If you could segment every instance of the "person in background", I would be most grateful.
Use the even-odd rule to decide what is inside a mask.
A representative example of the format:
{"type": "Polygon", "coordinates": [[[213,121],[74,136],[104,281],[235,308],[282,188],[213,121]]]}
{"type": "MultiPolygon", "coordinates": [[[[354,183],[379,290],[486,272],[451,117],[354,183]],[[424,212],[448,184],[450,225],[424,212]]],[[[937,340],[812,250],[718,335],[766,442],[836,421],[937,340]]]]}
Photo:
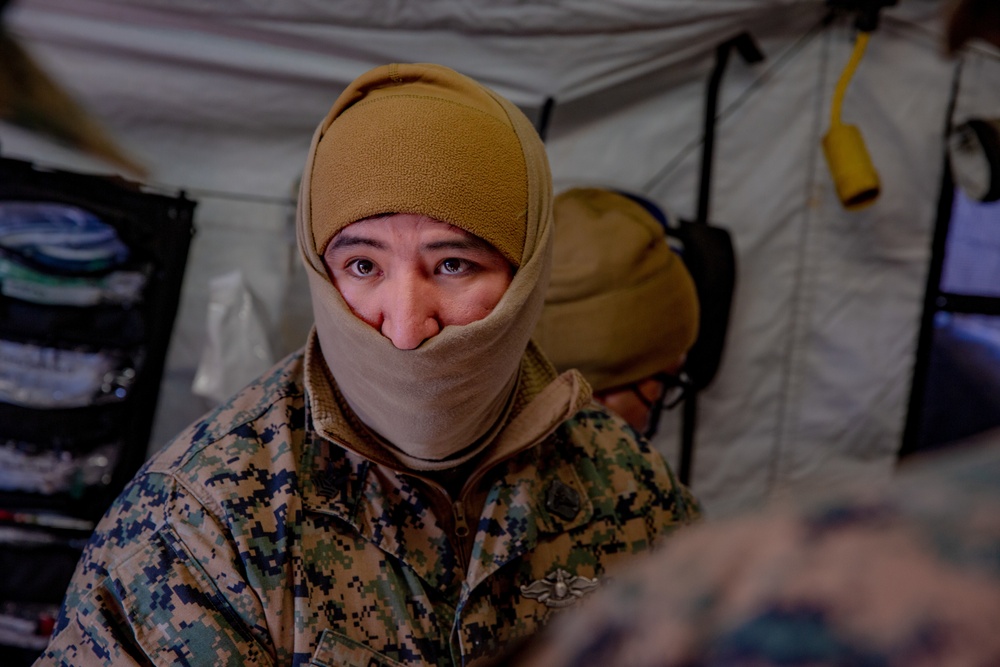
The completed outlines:
{"type": "Polygon", "coordinates": [[[545,300],[545,307],[533,336],[559,371],[577,368],[592,386],[595,400],[615,412],[648,439],[656,433],[661,411],[679,404],[691,384],[683,370],[686,355],[698,336],[699,306],[695,285],[680,256],[668,245],[662,224],[632,197],[606,188],[582,187],[567,190],[556,197],[554,205],[555,228],[552,276],[545,300]]]}
{"type": "Polygon", "coordinates": [[[530,339],[541,310],[551,262],[551,178],[542,142],[526,117],[511,102],[456,71],[434,64],[390,64],[364,73],[343,91],[315,132],[303,175],[297,213],[298,246],[307,271],[316,324],[302,350],[289,356],[230,400],[186,429],[144,466],[99,524],[77,568],[48,648],[35,665],[476,665],[539,630],[551,616],[591,593],[603,578],[700,516],[697,504],[662,459],[606,410],[591,403],[589,386],[575,370],[559,374],[530,339]]]}

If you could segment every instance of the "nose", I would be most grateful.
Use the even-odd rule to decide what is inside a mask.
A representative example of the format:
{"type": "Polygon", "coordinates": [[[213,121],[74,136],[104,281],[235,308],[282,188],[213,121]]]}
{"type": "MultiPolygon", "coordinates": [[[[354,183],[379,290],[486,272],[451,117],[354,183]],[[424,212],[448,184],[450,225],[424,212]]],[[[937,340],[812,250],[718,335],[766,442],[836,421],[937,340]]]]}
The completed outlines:
{"type": "Polygon", "coordinates": [[[396,348],[404,350],[415,349],[423,342],[440,332],[441,328],[438,318],[437,302],[431,286],[427,286],[418,278],[406,278],[386,287],[388,291],[384,302],[380,330],[381,334],[390,340],[396,348]]]}

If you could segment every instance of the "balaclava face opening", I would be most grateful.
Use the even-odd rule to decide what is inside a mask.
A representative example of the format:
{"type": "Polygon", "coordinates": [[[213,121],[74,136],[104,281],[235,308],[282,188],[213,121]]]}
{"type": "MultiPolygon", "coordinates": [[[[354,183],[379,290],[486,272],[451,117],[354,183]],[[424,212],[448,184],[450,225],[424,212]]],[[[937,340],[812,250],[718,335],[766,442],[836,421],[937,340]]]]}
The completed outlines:
{"type": "Polygon", "coordinates": [[[470,79],[440,65],[384,65],[361,76],[343,92],[315,133],[301,185],[297,219],[298,244],[309,278],[317,335],[324,359],[346,403],[374,436],[410,468],[439,469],[457,465],[485,447],[501,429],[514,393],[521,359],[541,310],[550,264],[551,182],[544,147],[530,122],[513,104],[470,79]],[[337,232],[357,220],[384,213],[420,213],[467,230],[494,245],[516,268],[514,279],[496,308],[484,319],[462,326],[449,326],[414,350],[397,350],[388,339],[354,315],[331,282],[322,261],[322,251],[337,232]]]}

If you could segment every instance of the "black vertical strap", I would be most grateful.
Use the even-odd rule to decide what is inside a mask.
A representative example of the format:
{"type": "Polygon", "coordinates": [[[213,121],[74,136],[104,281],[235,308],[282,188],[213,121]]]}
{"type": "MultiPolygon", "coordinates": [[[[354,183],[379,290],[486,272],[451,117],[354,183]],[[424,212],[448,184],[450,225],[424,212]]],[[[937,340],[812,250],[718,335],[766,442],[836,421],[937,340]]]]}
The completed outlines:
{"type": "MultiPolygon", "coordinates": [[[[716,48],[715,64],[707,86],[703,123],[703,139],[697,213],[695,223],[704,225],[708,224],[715,136],[719,91],[731,50],[735,47],[746,62],[751,63],[761,62],[765,58],[748,32],[742,32],[736,36],[719,44],[716,48]]],[[[696,386],[689,393],[684,402],[681,429],[681,442],[678,475],[682,483],[690,486],[690,480],[694,447],[694,439],[697,422],[697,390],[696,386]]]]}
{"type": "Polygon", "coordinates": [[[716,61],[708,83],[703,122],[703,138],[698,203],[696,222],[703,224],[708,224],[711,189],[712,166],[714,155],[715,132],[719,92],[731,50],[735,48],[746,63],[757,63],[765,58],[748,32],[743,32],[716,46],[716,61]]]}
{"type": "Polygon", "coordinates": [[[955,197],[955,184],[951,174],[951,165],[946,157],[944,163],[944,173],[941,179],[941,191],[938,197],[937,215],[931,247],[931,260],[927,272],[927,285],[924,290],[924,306],[920,318],[920,333],[917,338],[917,350],[910,382],[910,397],[906,412],[906,422],[903,428],[903,439],[899,452],[900,460],[920,449],[920,436],[924,399],[927,389],[927,377],[929,373],[931,352],[934,346],[934,318],[938,311],[938,301],[941,290],[941,274],[944,268],[945,247],[948,242],[948,233],[951,228],[951,211],[955,197]]]}
{"type": "Polygon", "coordinates": [[[947,151],[948,137],[953,128],[953,118],[959,92],[962,67],[962,60],[956,64],[950,99],[946,115],[943,144],[943,169],[934,230],[932,237],[931,257],[928,270],[916,354],[912,374],[911,385],[904,431],[898,457],[898,461],[919,450],[924,399],[926,391],[931,351],[933,346],[935,317],[939,309],[939,300],[941,296],[940,283],[945,259],[947,239],[950,230],[955,187],[947,151]]]}
{"type": "Polygon", "coordinates": [[[947,239],[949,234],[954,194],[954,187],[949,161],[945,157],[932,244],[932,254],[928,271],[917,348],[912,372],[910,393],[906,418],[899,456],[900,460],[919,450],[924,401],[934,338],[934,322],[938,309],[938,303],[947,239]]]}
{"type": "Polygon", "coordinates": [[[721,43],[716,49],[716,62],[708,83],[703,122],[703,148],[701,158],[701,163],[696,223],[707,225],[711,190],[711,178],[715,138],[715,121],[717,113],[718,97],[722,79],[733,43],[732,40],[721,43]]]}
{"type": "Polygon", "coordinates": [[[543,143],[545,142],[553,108],[555,103],[554,98],[550,96],[546,98],[541,109],[536,129],[543,143]]]}
{"type": "Polygon", "coordinates": [[[681,429],[681,443],[680,458],[678,470],[678,477],[683,484],[690,486],[695,431],[697,422],[697,405],[698,391],[693,387],[683,402],[681,429]]]}

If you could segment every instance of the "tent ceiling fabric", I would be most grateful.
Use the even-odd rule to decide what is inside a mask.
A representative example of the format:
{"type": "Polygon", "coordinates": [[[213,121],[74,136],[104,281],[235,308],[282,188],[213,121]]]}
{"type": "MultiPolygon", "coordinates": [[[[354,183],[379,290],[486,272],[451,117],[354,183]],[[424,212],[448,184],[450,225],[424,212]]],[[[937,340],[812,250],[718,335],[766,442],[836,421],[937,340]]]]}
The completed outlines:
{"type": "MultiPolygon", "coordinates": [[[[746,28],[758,41],[768,59],[751,67],[732,57],[721,89],[710,219],[731,231],[738,256],[737,285],[728,343],[718,376],[701,398],[693,487],[711,513],[721,515],[830,475],[889,474],[900,444],[942,166],[942,131],[957,67],[940,53],[939,1],[909,0],[886,10],[845,97],[843,121],[859,124],[884,187],[878,202],[861,212],[845,213],[838,203],[818,143],[828,126],[832,89],[852,49],[853,29],[846,17],[813,34],[826,10],[821,0],[670,0],[577,2],[250,2],[217,3],[181,1],[14,0],[7,21],[22,43],[129,152],[148,166],[151,184],[187,190],[198,202],[195,237],[157,417],[153,450],[208,407],[190,389],[205,337],[208,281],[239,268],[260,300],[280,352],[298,345],[310,316],[290,232],[295,188],[313,129],[344,85],[371,66],[393,61],[436,61],[477,77],[529,110],[556,98],[547,143],[556,187],[595,183],[645,193],[682,218],[695,216],[705,85],[717,44],[746,28]]],[[[81,171],[107,171],[110,167],[20,129],[0,124],[3,154],[81,171]]],[[[957,113],[1000,112],[998,59],[971,52],[964,65],[957,113]]],[[[655,444],[676,462],[677,414],[670,413],[655,444]]]]}
{"type": "Polygon", "coordinates": [[[217,2],[114,2],[95,0],[16,0],[14,7],[29,13],[32,34],[65,44],[116,52],[129,57],[171,58],[181,62],[269,76],[305,76],[319,82],[340,81],[346,64],[392,61],[447,62],[459,54],[468,74],[484,79],[519,104],[532,104],[549,95],[570,100],[685,61],[702,58],[719,42],[756,25],[788,24],[789,17],[798,17],[804,26],[826,11],[819,0],[698,0],[683,2],[593,2],[567,1],[558,3],[486,2],[468,4],[447,0],[432,2],[354,2],[240,3],[221,12],[217,2]]]}
{"type": "Polygon", "coordinates": [[[539,35],[604,34],[626,31],[643,31],[675,28],[685,25],[708,24],[718,16],[729,23],[751,21],[754,16],[775,15],[775,10],[803,4],[818,4],[811,0],[621,0],[611,2],[600,0],[483,0],[462,3],[451,0],[423,0],[409,3],[396,0],[370,0],[364,3],[348,0],[231,1],[221,5],[210,0],[143,0],[128,2],[109,0],[31,0],[32,7],[63,13],[87,14],[100,19],[117,21],[122,19],[149,24],[189,24],[212,31],[229,26],[269,26],[276,31],[290,30],[293,26],[338,27],[387,30],[441,31],[487,35],[534,36],[539,35]]]}

